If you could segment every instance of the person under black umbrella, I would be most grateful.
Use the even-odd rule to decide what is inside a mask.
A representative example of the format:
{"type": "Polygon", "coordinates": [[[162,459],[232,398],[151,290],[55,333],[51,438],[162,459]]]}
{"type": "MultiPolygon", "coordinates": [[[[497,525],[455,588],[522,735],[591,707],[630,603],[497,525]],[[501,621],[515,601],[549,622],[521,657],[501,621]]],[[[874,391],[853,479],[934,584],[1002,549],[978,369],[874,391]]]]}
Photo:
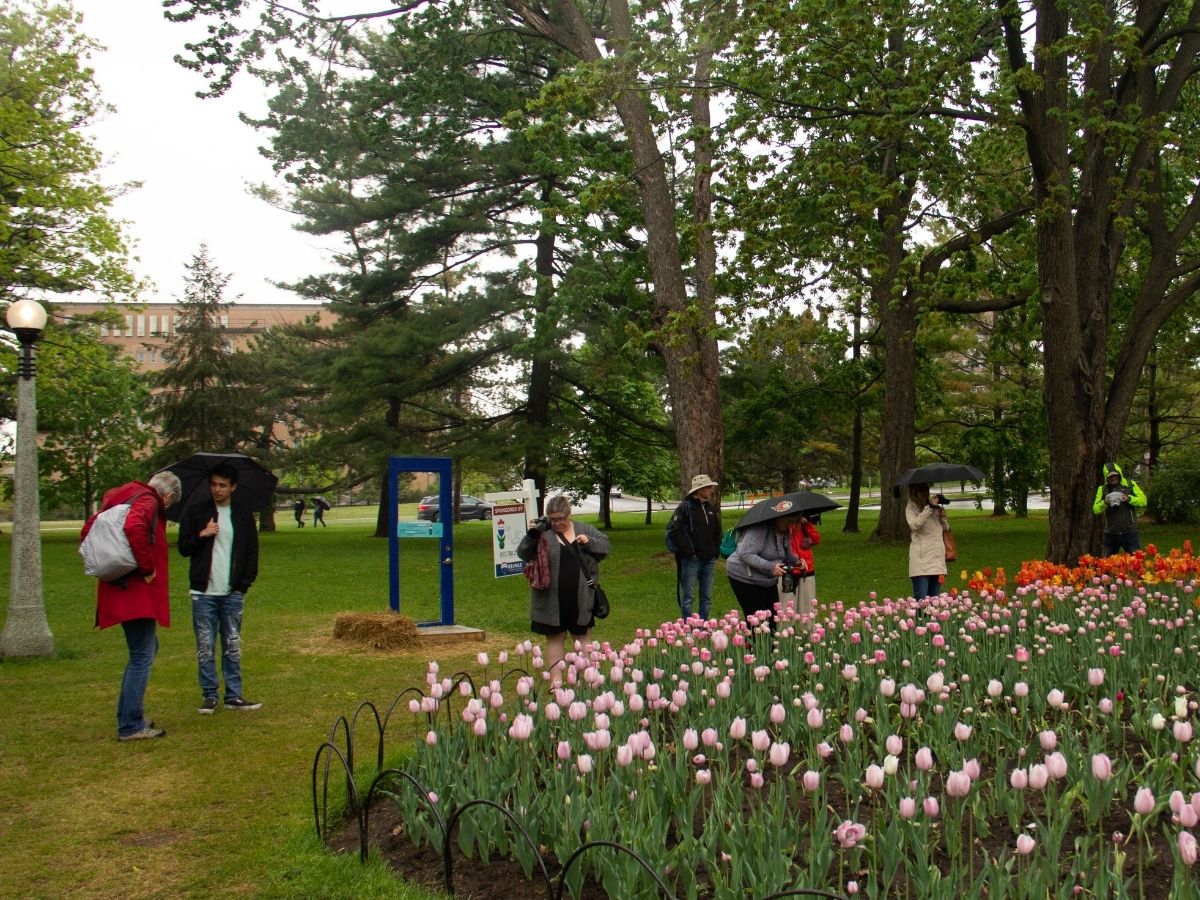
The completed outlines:
{"type": "Polygon", "coordinates": [[[327,524],[324,520],[324,513],[332,507],[322,496],[315,496],[312,501],[314,520],[313,524],[315,529],[319,525],[327,528],[327,524]]]}

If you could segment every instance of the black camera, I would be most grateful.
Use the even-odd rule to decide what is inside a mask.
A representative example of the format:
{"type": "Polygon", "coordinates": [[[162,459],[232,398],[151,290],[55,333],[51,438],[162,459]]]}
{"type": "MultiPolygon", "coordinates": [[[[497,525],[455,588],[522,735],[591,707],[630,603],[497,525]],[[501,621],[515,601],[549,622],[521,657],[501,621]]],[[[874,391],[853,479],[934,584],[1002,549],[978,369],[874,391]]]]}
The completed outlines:
{"type": "Polygon", "coordinates": [[[531,524],[531,527],[539,530],[543,532],[549,531],[551,527],[550,520],[545,516],[541,516],[534,519],[531,524]]]}
{"type": "Polygon", "coordinates": [[[947,505],[951,503],[951,500],[947,498],[944,494],[939,493],[935,495],[940,505],[947,505]]]}

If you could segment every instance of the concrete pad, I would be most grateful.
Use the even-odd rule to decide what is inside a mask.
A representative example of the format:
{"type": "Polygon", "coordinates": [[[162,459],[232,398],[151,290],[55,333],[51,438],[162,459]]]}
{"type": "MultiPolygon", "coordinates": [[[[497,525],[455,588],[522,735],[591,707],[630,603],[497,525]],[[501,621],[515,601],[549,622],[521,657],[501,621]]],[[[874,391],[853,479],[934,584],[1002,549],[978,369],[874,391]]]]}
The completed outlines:
{"type": "Polygon", "coordinates": [[[486,637],[485,630],[456,624],[454,625],[425,625],[418,627],[424,645],[435,645],[442,646],[452,644],[471,642],[483,642],[486,637]]]}

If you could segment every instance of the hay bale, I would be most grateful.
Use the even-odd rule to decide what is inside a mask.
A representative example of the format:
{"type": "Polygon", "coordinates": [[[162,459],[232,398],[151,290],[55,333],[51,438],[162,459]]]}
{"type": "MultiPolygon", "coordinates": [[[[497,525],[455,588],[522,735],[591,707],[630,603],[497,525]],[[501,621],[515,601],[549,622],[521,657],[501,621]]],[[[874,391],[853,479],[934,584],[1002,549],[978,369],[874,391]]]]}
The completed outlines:
{"type": "Polygon", "coordinates": [[[394,612],[374,613],[343,612],[335,617],[334,638],[357,647],[379,650],[413,649],[421,647],[421,637],[417,626],[412,619],[394,612]]]}

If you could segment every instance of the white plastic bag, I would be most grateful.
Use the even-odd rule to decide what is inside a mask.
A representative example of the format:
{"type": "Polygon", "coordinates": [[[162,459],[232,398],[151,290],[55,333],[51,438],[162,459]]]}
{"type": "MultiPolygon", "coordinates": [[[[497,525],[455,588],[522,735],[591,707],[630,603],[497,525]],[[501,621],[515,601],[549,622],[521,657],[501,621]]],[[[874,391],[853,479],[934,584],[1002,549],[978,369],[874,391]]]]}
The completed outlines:
{"type": "Polygon", "coordinates": [[[129,502],[115,505],[97,514],[86,537],[79,547],[79,552],[83,558],[85,574],[96,577],[103,581],[116,581],[139,568],[124,529],[131,506],[129,502]]]}

